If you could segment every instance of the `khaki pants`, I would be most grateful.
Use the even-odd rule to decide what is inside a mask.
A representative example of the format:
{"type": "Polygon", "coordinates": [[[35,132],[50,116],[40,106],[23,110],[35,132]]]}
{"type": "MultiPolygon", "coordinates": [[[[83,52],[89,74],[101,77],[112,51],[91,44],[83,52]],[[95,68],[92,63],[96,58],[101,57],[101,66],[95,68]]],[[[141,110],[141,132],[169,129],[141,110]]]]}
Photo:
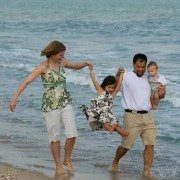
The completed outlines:
{"type": "Polygon", "coordinates": [[[143,114],[137,113],[125,112],[124,115],[124,120],[123,124],[124,130],[128,131],[129,133],[129,134],[125,140],[123,140],[121,146],[125,148],[130,149],[133,147],[135,142],[138,137],[141,137],[144,145],[155,145],[157,132],[152,115],[151,113],[143,114]]]}

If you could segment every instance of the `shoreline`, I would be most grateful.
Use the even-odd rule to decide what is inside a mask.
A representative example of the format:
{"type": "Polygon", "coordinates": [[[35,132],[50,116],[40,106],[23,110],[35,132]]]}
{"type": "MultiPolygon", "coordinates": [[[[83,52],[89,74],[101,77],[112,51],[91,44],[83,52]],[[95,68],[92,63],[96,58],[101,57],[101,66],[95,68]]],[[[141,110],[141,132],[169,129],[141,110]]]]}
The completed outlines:
{"type": "Polygon", "coordinates": [[[19,167],[14,167],[16,166],[5,163],[0,162],[0,180],[9,180],[7,179],[12,180],[50,180],[51,178],[47,176],[40,172],[27,170],[19,167]]]}
{"type": "Polygon", "coordinates": [[[148,178],[141,175],[134,174],[130,174],[110,173],[98,174],[96,173],[80,173],[76,172],[75,174],[68,174],[61,176],[60,176],[57,174],[56,174],[52,177],[46,175],[40,172],[34,171],[29,170],[13,166],[13,165],[8,164],[0,162],[0,180],[43,180],[121,180],[145,180],[149,179],[153,180],[157,179],[156,180],[159,178],[148,178]]]}

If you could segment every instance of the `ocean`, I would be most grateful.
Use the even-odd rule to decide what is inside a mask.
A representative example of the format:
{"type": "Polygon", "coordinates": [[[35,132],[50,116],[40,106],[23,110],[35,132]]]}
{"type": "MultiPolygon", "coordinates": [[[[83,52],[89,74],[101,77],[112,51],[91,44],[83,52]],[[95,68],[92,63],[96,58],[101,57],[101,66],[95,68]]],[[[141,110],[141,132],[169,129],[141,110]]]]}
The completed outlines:
{"type": "MultiPolygon", "coordinates": [[[[152,170],[153,174],[160,179],[180,179],[180,134],[180,121],[178,120],[180,116],[180,70],[180,0],[138,0],[134,1],[128,0],[73,0],[50,0],[52,1],[45,0],[41,1],[31,0],[26,1],[20,0],[0,0],[0,162],[8,163],[22,168],[39,171],[49,175],[54,174],[54,166],[49,148],[46,129],[42,115],[41,110],[42,87],[41,78],[39,78],[29,85],[20,97],[15,112],[10,112],[8,108],[9,102],[14,92],[18,86],[27,76],[44,58],[39,56],[41,51],[50,41],[57,40],[63,42],[67,48],[65,57],[74,62],[79,62],[84,60],[88,60],[94,63],[94,68],[98,81],[101,82],[105,76],[116,73],[117,67],[124,67],[127,72],[132,69],[132,58],[137,53],[143,53],[147,55],[149,61],[153,60],[158,63],[160,73],[164,75],[168,80],[166,97],[160,103],[157,110],[153,112],[158,131],[157,142],[155,148],[155,155],[152,170]]],[[[72,158],[77,172],[89,173],[108,173],[108,169],[116,150],[121,141],[120,137],[115,132],[111,135],[104,131],[90,131],[84,115],[78,109],[78,105],[83,104],[89,105],[91,99],[96,96],[92,83],[89,77],[88,67],[78,71],[66,69],[67,76],[67,87],[73,98],[73,105],[75,112],[79,135],[74,148],[72,158]]],[[[132,150],[123,158],[119,169],[123,173],[141,174],[143,166],[143,146],[141,140],[139,139],[132,150]]],[[[114,102],[114,112],[121,125],[123,112],[120,101],[121,97],[119,93],[114,102]]],[[[63,152],[63,145],[65,137],[62,134],[62,154],[63,152]]]]}

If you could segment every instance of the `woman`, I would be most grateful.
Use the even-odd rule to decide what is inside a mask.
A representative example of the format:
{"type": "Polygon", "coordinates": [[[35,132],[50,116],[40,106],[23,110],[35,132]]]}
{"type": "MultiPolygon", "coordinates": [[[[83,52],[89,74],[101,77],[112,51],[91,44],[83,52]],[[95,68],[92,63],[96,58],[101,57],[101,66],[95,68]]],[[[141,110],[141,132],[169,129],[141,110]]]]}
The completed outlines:
{"type": "Polygon", "coordinates": [[[77,135],[77,130],[76,125],[75,118],[71,104],[72,104],[72,99],[69,93],[66,88],[66,76],[64,68],[79,70],[91,64],[87,61],[79,63],[73,63],[68,61],[64,56],[66,48],[60,41],[54,41],[50,43],[49,42],[48,46],[41,51],[41,56],[46,56],[46,59],[34,69],[28,77],[23,81],[15,92],[9,106],[10,110],[14,111],[16,107],[18,97],[19,97],[26,87],[29,84],[38,77],[41,76],[44,88],[44,92],[42,100],[42,109],[45,120],[48,133],[49,142],[51,143],[51,151],[56,167],[56,172],[61,175],[67,173],[63,168],[60,156],[60,124],[64,124],[65,132],[67,138],[64,147],[65,152],[63,164],[66,166],[67,171],[73,172],[74,170],[71,160],[71,155],[75,142],[77,135]]]}

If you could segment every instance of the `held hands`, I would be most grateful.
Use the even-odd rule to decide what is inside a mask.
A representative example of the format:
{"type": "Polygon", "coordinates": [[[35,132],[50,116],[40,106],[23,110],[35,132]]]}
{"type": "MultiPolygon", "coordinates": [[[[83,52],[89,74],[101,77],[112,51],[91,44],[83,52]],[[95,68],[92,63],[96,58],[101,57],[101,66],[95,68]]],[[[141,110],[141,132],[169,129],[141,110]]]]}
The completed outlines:
{"type": "Polygon", "coordinates": [[[92,66],[94,65],[90,62],[88,61],[87,61],[86,62],[86,66],[89,66],[87,67],[92,66]]]}
{"type": "Polygon", "coordinates": [[[88,64],[89,70],[93,70],[94,65],[91,63],[88,64]]]}
{"type": "Polygon", "coordinates": [[[124,73],[124,68],[120,67],[119,66],[117,73],[118,77],[119,76],[124,73]]]}

